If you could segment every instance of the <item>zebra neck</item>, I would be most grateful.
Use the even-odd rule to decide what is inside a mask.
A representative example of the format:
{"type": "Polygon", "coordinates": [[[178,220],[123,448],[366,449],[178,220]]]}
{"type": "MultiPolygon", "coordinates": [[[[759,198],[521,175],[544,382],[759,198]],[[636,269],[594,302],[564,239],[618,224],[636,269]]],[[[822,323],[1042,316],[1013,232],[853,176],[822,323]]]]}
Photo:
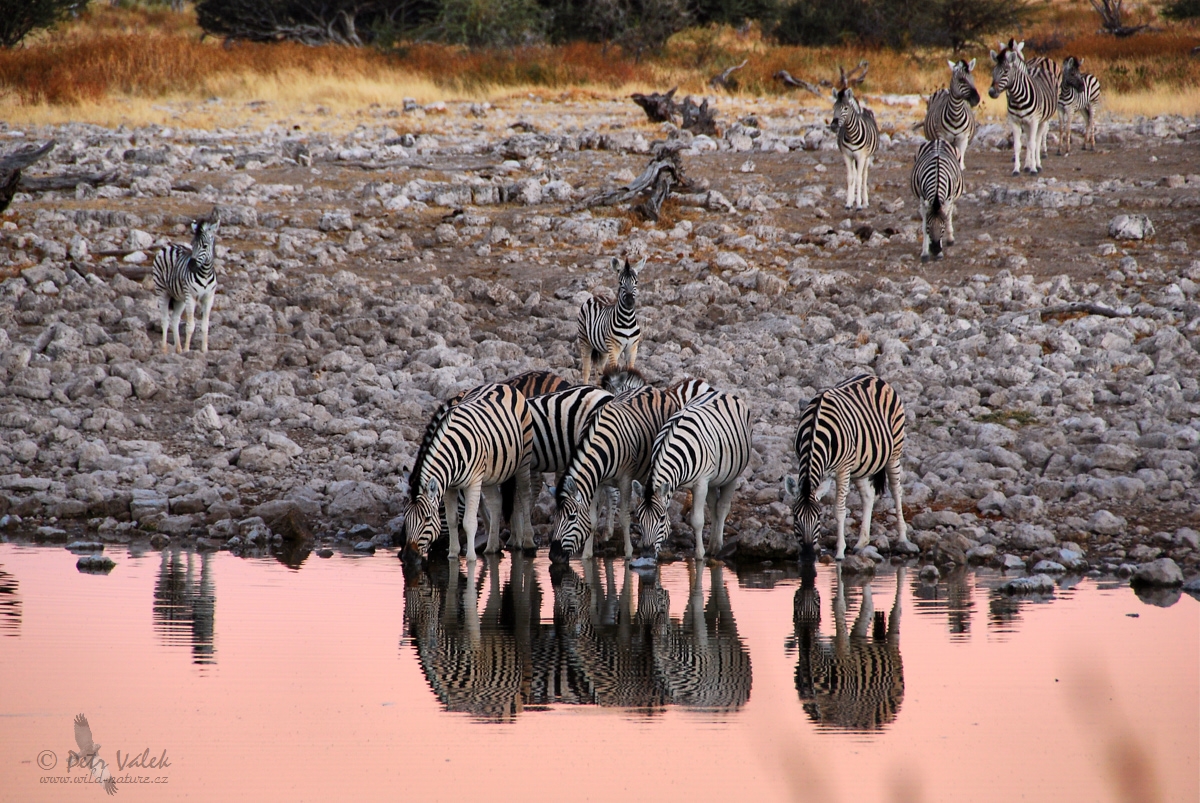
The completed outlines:
{"type": "Polygon", "coordinates": [[[619,326],[629,328],[636,323],[636,302],[631,301],[628,305],[622,301],[623,296],[619,296],[616,310],[615,323],[619,326]]]}

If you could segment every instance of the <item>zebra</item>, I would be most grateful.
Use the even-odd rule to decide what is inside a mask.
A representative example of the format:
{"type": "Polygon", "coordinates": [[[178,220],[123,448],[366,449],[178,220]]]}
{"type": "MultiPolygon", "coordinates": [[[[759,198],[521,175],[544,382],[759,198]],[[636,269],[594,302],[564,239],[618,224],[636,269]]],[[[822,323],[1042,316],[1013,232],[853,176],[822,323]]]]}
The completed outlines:
{"type": "Polygon", "coordinates": [[[833,91],[833,118],[829,125],[829,129],[836,132],[838,147],[842,154],[846,165],[847,185],[845,208],[849,210],[853,208],[863,209],[868,206],[868,175],[871,159],[878,146],[879,136],[878,129],[873,112],[863,106],[854,96],[853,88],[847,87],[833,91]]]}
{"type": "Polygon", "coordinates": [[[202,307],[202,352],[207,352],[210,316],[217,287],[215,267],[215,237],[220,226],[220,216],[218,210],[214,208],[208,219],[192,221],[193,240],[191,246],[168,244],[155,255],[152,267],[155,286],[158,294],[162,333],[162,353],[168,353],[168,323],[173,334],[176,353],[182,353],[189,350],[195,327],[195,310],[198,302],[202,307]],[[180,317],[187,309],[186,337],[181,347],[179,329],[180,317]]]}
{"type": "Polygon", "coordinates": [[[855,480],[863,500],[863,513],[860,536],[855,548],[860,549],[868,543],[875,495],[882,492],[885,476],[895,502],[901,544],[908,544],[902,506],[900,463],[905,437],[904,407],[889,384],[875,376],[859,375],[821,392],[807,404],[802,413],[795,443],[800,468],[798,481],[790,475],[785,478],[785,490],[793,496],[794,532],[800,542],[802,559],[814,557],[820,518],[820,498],[828,486],[829,476],[836,484],[837,542],[835,560],[844,560],[846,501],[849,480],[855,480]]]}
{"type": "Polygon", "coordinates": [[[669,533],[668,505],[675,491],[681,488],[690,488],[692,492],[691,523],[695,538],[695,558],[704,559],[705,543],[702,537],[706,500],[710,509],[711,530],[709,545],[714,553],[723,546],[723,526],[731,505],[738,478],[749,463],[751,444],[749,410],[739,397],[712,389],[685,406],[668,420],[655,438],[650,474],[645,489],[634,487],[644,498],[636,516],[642,533],[642,546],[656,556],[669,533]]]}
{"type": "Polygon", "coordinates": [[[646,261],[645,257],[635,265],[626,260],[623,267],[620,260],[614,257],[611,261],[611,268],[618,273],[618,290],[616,303],[591,297],[581,306],[578,319],[578,343],[581,360],[582,382],[589,384],[593,362],[603,359],[603,368],[620,365],[622,356],[626,367],[633,368],[642,334],[636,316],[637,278],[646,261]]]}
{"type": "Polygon", "coordinates": [[[572,384],[567,380],[550,371],[542,370],[532,370],[507,379],[502,382],[519,391],[528,399],[534,398],[570,388],[572,384]]]}
{"type": "Polygon", "coordinates": [[[450,538],[449,558],[458,558],[458,490],[465,493],[464,525],[467,560],[475,560],[474,538],[477,525],[476,517],[481,493],[490,509],[486,552],[499,551],[499,486],[504,484],[504,507],[515,501],[512,520],[513,542],[525,548],[533,548],[529,511],[530,506],[529,467],[532,456],[532,421],[524,395],[507,385],[486,383],[442,405],[431,420],[410,474],[410,503],[404,514],[406,544],[403,554],[407,559],[426,558],[430,544],[440,532],[439,506],[443,507],[450,538]]]}
{"type": "Polygon", "coordinates": [[[664,392],[680,408],[686,406],[706,393],[713,390],[712,386],[704,380],[689,377],[681,380],[668,387],[664,392]]]}
{"type": "Polygon", "coordinates": [[[960,167],[965,169],[965,153],[978,128],[978,124],[971,109],[980,103],[980,96],[975,86],[972,74],[976,64],[976,59],[969,61],[948,62],[952,72],[949,88],[940,90],[931,95],[923,125],[925,137],[929,140],[941,139],[953,144],[958,152],[960,167]]]}
{"type": "MultiPolygon", "coordinates": [[[[616,485],[620,496],[618,515],[624,540],[625,558],[633,556],[629,524],[629,510],[633,479],[645,480],[649,470],[654,438],[668,418],[677,411],[678,405],[666,394],[650,385],[618,394],[591,418],[556,491],[556,513],[550,555],[554,562],[565,562],[574,551],[582,546],[585,560],[593,555],[592,527],[596,517],[601,485],[616,485]]],[[[613,522],[610,516],[606,535],[611,536],[613,522]]]]}
{"type": "Polygon", "coordinates": [[[944,245],[954,245],[953,219],[956,202],[963,192],[963,178],[960,155],[956,150],[955,146],[944,140],[933,140],[922,145],[918,151],[911,179],[911,187],[920,204],[922,219],[923,247],[921,257],[923,262],[944,257],[944,245]]]}
{"type": "Polygon", "coordinates": [[[615,395],[625,391],[645,386],[648,382],[641,372],[633,368],[622,368],[610,367],[603,371],[600,384],[602,388],[615,395]]]}
{"type": "Polygon", "coordinates": [[[1056,111],[1058,92],[1056,66],[1046,60],[1039,60],[1033,68],[1023,58],[1024,43],[1010,39],[1008,45],[1000,44],[1001,52],[990,51],[994,66],[989,96],[995,100],[1003,92],[1007,93],[1008,118],[1013,130],[1014,163],[1013,175],[1020,175],[1021,130],[1026,128],[1028,141],[1025,165],[1028,172],[1035,175],[1041,169],[1041,153],[1044,148],[1045,128],[1056,111]]]}
{"type": "Polygon", "coordinates": [[[1084,144],[1082,149],[1087,150],[1090,142],[1091,150],[1095,150],[1095,120],[1096,108],[1100,101],[1100,87],[1098,79],[1092,74],[1080,72],[1083,59],[1068,55],[1063,64],[1063,75],[1058,100],[1058,107],[1060,126],[1058,154],[1069,156],[1071,148],[1071,126],[1073,113],[1077,112],[1083,115],[1085,123],[1084,144]],[[1065,155],[1063,148],[1065,138],[1065,155]]]}
{"type": "Polygon", "coordinates": [[[532,419],[533,429],[531,472],[552,472],[557,475],[566,470],[572,453],[583,436],[592,415],[602,406],[612,400],[613,394],[601,388],[589,386],[579,386],[527,399],[527,405],[532,419]]]}
{"type": "Polygon", "coordinates": [[[874,610],[871,582],[863,584],[861,604],[852,627],[847,628],[844,582],[839,567],[836,571],[836,591],[833,604],[835,635],[829,642],[821,639],[818,629],[820,618],[819,596],[811,577],[804,576],[794,601],[795,638],[789,640],[788,648],[797,650],[796,688],[806,714],[820,726],[862,731],[879,730],[894,722],[904,698],[905,687],[899,641],[901,601],[905,570],[902,566],[897,571],[896,590],[890,617],[874,610]]]}

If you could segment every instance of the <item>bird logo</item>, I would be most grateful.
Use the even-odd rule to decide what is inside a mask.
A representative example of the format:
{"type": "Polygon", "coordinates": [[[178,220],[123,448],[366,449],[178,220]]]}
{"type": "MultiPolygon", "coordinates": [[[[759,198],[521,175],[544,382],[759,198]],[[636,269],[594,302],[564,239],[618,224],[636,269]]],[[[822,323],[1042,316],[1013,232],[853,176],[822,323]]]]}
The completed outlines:
{"type": "Polygon", "coordinates": [[[75,766],[86,767],[89,771],[93,782],[102,783],[107,794],[115,795],[117,790],[116,783],[109,770],[107,762],[98,757],[100,745],[94,743],[90,726],[85,715],[81,713],[74,720],[74,737],[80,751],[69,751],[68,760],[68,768],[75,766]]]}

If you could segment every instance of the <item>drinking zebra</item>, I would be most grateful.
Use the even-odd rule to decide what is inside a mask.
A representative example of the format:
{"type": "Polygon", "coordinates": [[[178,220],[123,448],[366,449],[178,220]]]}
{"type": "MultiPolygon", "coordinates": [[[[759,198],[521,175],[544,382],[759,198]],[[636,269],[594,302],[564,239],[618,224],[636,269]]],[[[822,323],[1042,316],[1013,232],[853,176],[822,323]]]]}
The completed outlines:
{"type": "Polygon", "coordinates": [[[464,525],[467,560],[475,560],[474,539],[481,493],[489,509],[487,552],[499,551],[500,508],[511,509],[513,543],[529,549],[533,547],[530,519],[529,468],[532,456],[532,421],[524,395],[505,384],[487,384],[474,389],[442,405],[431,420],[410,474],[410,503],[404,514],[406,540],[405,559],[426,558],[430,544],[442,529],[439,508],[443,508],[449,535],[449,557],[459,556],[458,523],[458,491],[465,493],[464,525]],[[504,498],[501,506],[501,484],[504,498]]]}
{"type": "Polygon", "coordinates": [[[820,621],[819,597],[810,576],[802,576],[802,584],[794,600],[795,638],[789,644],[797,648],[796,688],[806,714],[821,726],[863,731],[879,730],[894,721],[902,704],[905,690],[902,659],[899,646],[899,629],[905,570],[901,566],[897,572],[895,596],[890,616],[875,612],[870,581],[864,584],[860,606],[853,626],[848,628],[844,582],[838,569],[833,607],[836,632],[831,640],[822,639],[818,629],[820,621]],[[815,620],[808,612],[815,607],[815,620]]]}
{"type": "Polygon", "coordinates": [[[1058,91],[1056,69],[1052,62],[1040,59],[1032,69],[1023,56],[1024,43],[1010,39],[1008,45],[1000,44],[1001,52],[990,51],[995,64],[989,96],[994,99],[1006,91],[1008,116],[1013,132],[1014,162],[1013,175],[1019,175],[1021,167],[1021,130],[1027,130],[1026,170],[1032,174],[1039,173],[1046,129],[1057,108],[1058,91]]]}
{"type": "Polygon", "coordinates": [[[642,334],[636,316],[637,278],[646,261],[645,257],[635,265],[626,260],[623,267],[619,259],[612,258],[611,268],[618,273],[618,290],[616,302],[603,301],[594,297],[587,300],[581,307],[578,319],[578,339],[583,384],[589,384],[593,362],[603,360],[602,370],[621,364],[624,356],[623,366],[633,368],[642,334]]]}
{"type": "Polygon", "coordinates": [[[847,176],[845,209],[865,209],[869,203],[867,182],[871,158],[877,149],[879,138],[878,129],[873,112],[863,106],[854,96],[852,88],[847,87],[833,91],[833,118],[828,127],[837,134],[837,145],[845,161],[847,176]]]}
{"type": "Polygon", "coordinates": [[[954,244],[953,216],[956,202],[963,190],[963,179],[960,156],[953,145],[943,140],[934,140],[923,144],[918,151],[911,179],[911,187],[920,204],[922,219],[923,247],[921,257],[923,263],[931,258],[940,259],[944,256],[944,246],[954,244]]]}
{"type": "Polygon", "coordinates": [[[193,240],[191,246],[168,244],[155,255],[152,267],[155,286],[159,297],[159,307],[162,329],[162,352],[167,353],[168,323],[173,334],[176,353],[182,353],[189,350],[195,326],[195,310],[198,302],[202,307],[202,352],[207,352],[210,316],[216,293],[215,250],[215,237],[220,225],[219,212],[214,208],[208,219],[192,221],[193,240]],[[180,317],[187,309],[186,338],[181,347],[179,329],[180,317]]]}
{"type": "Polygon", "coordinates": [[[930,141],[940,139],[952,143],[958,152],[960,167],[965,168],[965,153],[979,126],[971,109],[979,104],[980,98],[974,83],[972,72],[976,64],[976,59],[969,61],[948,62],[952,72],[949,88],[936,91],[930,98],[923,126],[925,137],[930,141]]]}
{"type": "Polygon", "coordinates": [[[527,399],[533,427],[531,472],[552,472],[557,475],[566,470],[572,453],[583,436],[592,415],[613,398],[613,394],[601,388],[589,386],[579,386],[527,399]]]}
{"type": "Polygon", "coordinates": [[[819,394],[803,409],[795,442],[800,468],[798,481],[789,475],[785,480],[785,489],[793,496],[794,532],[800,542],[802,557],[809,559],[814,556],[820,519],[820,498],[827,489],[830,478],[836,484],[837,560],[844,559],[846,502],[849,480],[855,480],[863,500],[863,512],[860,536],[854,549],[860,549],[868,543],[876,494],[882,492],[886,478],[896,505],[901,544],[908,544],[902,506],[900,462],[905,436],[904,408],[891,386],[877,377],[861,374],[819,394]]]}
{"type": "Polygon", "coordinates": [[[1098,79],[1092,74],[1079,71],[1083,60],[1069,55],[1063,65],[1063,74],[1058,100],[1060,131],[1058,154],[1069,156],[1071,148],[1071,126],[1073,114],[1077,112],[1084,116],[1085,128],[1083,149],[1087,150],[1090,142],[1091,150],[1095,150],[1095,112],[1100,100],[1100,87],[1098,79]]]}
{"type": "Polygon", "coordinates": [[[668,506],[674,493],[683,487],[692,490],[691,523],[695,538],[695,557],[703,560],[706,550],[702,535],[707,500],[711,525],[709,549],[715,553],[723,546],[723,527],[731,505],[738,478],[749,463],[751,444],[749,413],[745,404],[736,396],[713,390],[695,399],[669,418],[655,439],[650,473],[637,516],[643,539],[642,546],[657,556],[670,531],[668,506]]]}

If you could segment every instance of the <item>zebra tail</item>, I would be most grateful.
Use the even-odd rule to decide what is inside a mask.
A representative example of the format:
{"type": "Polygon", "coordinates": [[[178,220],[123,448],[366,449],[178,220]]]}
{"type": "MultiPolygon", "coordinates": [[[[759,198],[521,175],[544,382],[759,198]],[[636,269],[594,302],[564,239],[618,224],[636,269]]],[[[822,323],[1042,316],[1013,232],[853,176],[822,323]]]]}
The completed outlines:
{"type": "Polygon", "coordinates": [[[885,489],[886,477],[886,469],[882,469],[870,477],[874,490],[877,495],[881,495],[885,489]]]}

